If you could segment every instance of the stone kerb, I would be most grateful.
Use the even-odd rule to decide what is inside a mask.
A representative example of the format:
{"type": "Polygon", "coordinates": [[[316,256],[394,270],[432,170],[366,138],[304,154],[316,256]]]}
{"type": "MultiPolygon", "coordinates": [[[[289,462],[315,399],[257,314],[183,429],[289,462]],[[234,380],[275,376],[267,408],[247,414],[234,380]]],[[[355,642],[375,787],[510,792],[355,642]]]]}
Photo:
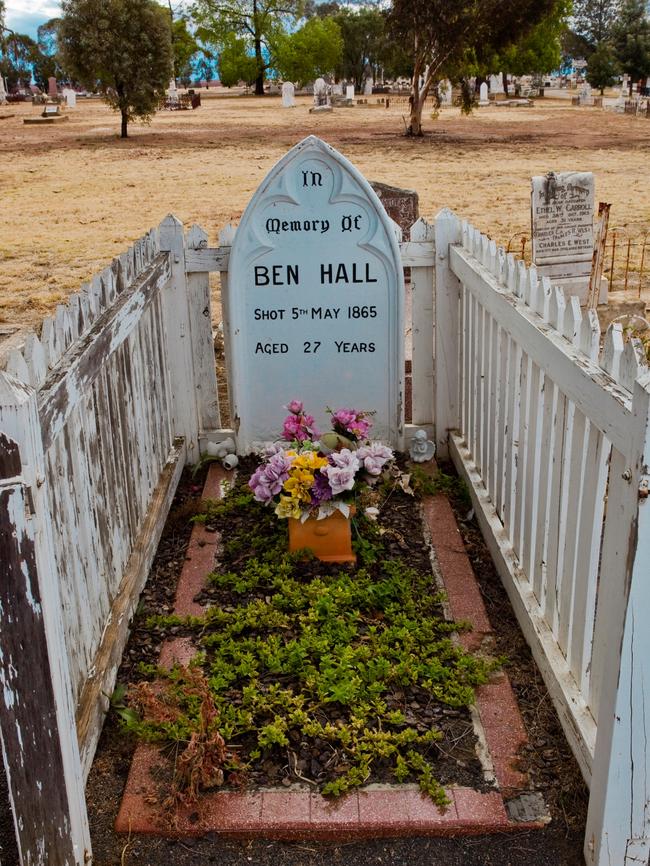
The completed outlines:
{"type": "Polygon", "coordinates": [[[395,227],[367,181],[342,155],[312,135],[294,147],[270,172],[247,207],[233,242],[229,268],[230,318],[232,373],[238,452],[247,454],[257,443],[277,437],[288,401],[293,398],[304,399],[322,428],[330,426],[324,407],[353,406],[375,411],[373,435],[396,446],[401,443],[403,423],[403,272],[395,227]]]}

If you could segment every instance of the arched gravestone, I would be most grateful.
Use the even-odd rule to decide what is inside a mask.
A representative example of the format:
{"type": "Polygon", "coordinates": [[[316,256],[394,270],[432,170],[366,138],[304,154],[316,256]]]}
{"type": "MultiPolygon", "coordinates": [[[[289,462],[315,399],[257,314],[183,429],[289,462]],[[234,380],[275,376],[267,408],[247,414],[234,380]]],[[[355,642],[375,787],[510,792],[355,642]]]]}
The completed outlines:
{"type": "Polygon", "coordinates": [[[289,400],[302,399],[322,430],[330,427],[325,408],[351,407],[376,411],[372,437],[399,446],[403,428],[403,273],[395,228],[367,181],[342,155],[312,135],[294,147],[271,171],[246,208],[233,242],[229,267],[230,322],[233,401],[239,453],[247,453],[258,444],[278,437],[289,400]]]}

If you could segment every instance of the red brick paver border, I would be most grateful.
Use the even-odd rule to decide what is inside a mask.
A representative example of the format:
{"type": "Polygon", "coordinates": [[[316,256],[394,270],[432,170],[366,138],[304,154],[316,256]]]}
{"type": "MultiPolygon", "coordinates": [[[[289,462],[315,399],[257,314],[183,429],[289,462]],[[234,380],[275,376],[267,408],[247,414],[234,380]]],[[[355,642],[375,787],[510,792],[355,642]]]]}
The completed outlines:
{"type": "MultiPolygon", "coordinates": [[[[245,793],[221,791],[201,796],[199,803],[176,810],[173,822],[158,803],[157,779],[161,772],[162,760],[156,747],[141,744],[136,750],[115,827],[118,832],[146,833],[168,837],[196,837],[212,832],[235,838],[338,840],[395,836],[434,835],[438,836],[475,835],[543,827],[545,822],[516,823],[509,820],[502,795],[510,796],[527,789],[527,777],[516,768],[517,753],[526,740],[525,729],[507,676],[503,673],[477,691],[477,707],[500,791],[481,793],[469,788],[451,787],[446,791],[451,803],[443,811],[412,786],[373,786],[354,792],[334,803],[301,786],[245,793]]],[[[492,629],[450,505],[443,495],[425,499],[423,510],[454,619],[471,622],[473,631],[461,634],[460,642],[468,649],[477,650],[492,629]]],[[[193,529],[186,562],[179,581],[174,612],[180,615],[200,614],[204,608],[192,600],[203,586],[205,577],[213,568],[221,537],[198,524],[193,529]]],[[[160,665],[186,664],[195,652],[190,639],[177,638],[162,645],[160,665]]],[[[202,498],[220,498],[222,481],[230,476],[215,464],[211,465],[202,498]]]]}

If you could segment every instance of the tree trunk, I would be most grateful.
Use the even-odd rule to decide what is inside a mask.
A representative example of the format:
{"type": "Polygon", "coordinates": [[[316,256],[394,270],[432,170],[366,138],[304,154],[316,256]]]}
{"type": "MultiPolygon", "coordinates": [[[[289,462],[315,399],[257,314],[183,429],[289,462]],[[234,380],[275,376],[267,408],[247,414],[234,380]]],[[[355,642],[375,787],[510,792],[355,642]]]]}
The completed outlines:
{"type": "Polygon", "coordinates": [[[255,40],[255,54],[258,72],[255,84],[255,95],[260,96],[264,96],[264,63],[261,48],[261,41],[258,39],[255,40]]]}
{"type": "Polygon", "coordinates": [[[501,73],[502,76],[502,80],[504,92],[505,96],[508,97],[509,96],[507,74],[504,72],[501,73]]]}
{"type": "Polygon", "coordinates": [[[128,136],[127,128],[128,122],[128,116],[126,110],[121,110],[121,138],[127,138],[128,136]]]}

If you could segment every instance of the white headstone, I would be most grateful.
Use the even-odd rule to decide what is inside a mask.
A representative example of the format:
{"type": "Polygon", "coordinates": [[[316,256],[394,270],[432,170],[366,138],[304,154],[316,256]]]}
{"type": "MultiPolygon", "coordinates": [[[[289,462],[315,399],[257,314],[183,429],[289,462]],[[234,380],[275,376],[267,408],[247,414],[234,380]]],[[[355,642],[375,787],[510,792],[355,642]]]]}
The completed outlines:
{"type": "Polygon", "coordinates": [[[177,91],[175,79],[171,79],[170,82],[168,90],[168,94],[171,96],[175,96],[177,93],[177,91]]]}
{"type": "Polygon", "coordinates": [[[4,79],[0,73],[0,104],[7,104],[6,91],[5,86],[4,79]]]}
{"type": "Polygon", "coordinates": [[[364,96],[372,95],[373,85],[374,87],[374,81],[372,77],[370,77],[365,79],[364,84],[364,96]]]}
{"type": "Polygon", "coordinates": [[[76,92],[70,88],[65,88],[63,91],[63,96],[66,102],[68,108],[76,108],[76,92]]]}
{"type": "Polygon", "coordinates": [[[314,106],[327,105],[327,93],[328,89],[325,81],[321,76],[315,80],[313,89],[314,93],[314,106]]]}
{"type": "Polygon", "coordinates": [[[498,75],[489,75],[489,85],[490,93],[504,93],[503,84],[503,80],[502,75],[500,72],[498,75]]]}
{"type": "Polygon", "coordinates": [[[350,101],[354,101],[354,85],[347,85],[346,88],[346,99],[350,101]]]}
{"type": "Polygon", "coordinates": [[[592,263],[594,240],[593,224],[595,191],[593,174],[589,172],[570,172],[555,174],[551,172],[545,176],[532,177],[531,217],[532,221],[532,258],[540,276],[549,276],[553,282],[561,285],[571,294],[577,294],[584,298],[587,292],[592,263]]]}
{"type": "Polygon", "coordinates": [[[450,79],[445,79],[442,84],[441,89],[441,101],[443,105],[452,105],[452,85],[450,79]]]}
{"type": "Polygon", "coordinates": [[[330,428],[325,408],[353,407],[375,411],[373,437],[398,445],[401,436],[404,353],[403,324],[403,274],[395,228],[367,181],[342,155],[312,135],[294,147],[269,173],[245,210],[233,242],[229,263],[230,323],[234,413],[238,422],[238,451],[245,454],[257,443],[278,437],[289,399],[302,399],[322,430],[330,428]]]}
{"type": "Polygon", "coordinates": [[[282,88],[282,103],[283,107],[295,107],[295,88],[293,83],[289,81],[283,83],[282,88]]]}
{"type": "Polygon", "coordinates": [[[332,84],[331,89],[332,95],[341,96],[343,95],[343,91],[342,84],[340,83],[336,83],[332,84]]]}
{"type": "Polygon", "coordinates": [[[480,94],[479,105],[489,105],[488,92],[488,86],[486,82],[482,82],[480,86],[480,94]]]}
{"type": "Polygon", "coordinates": [[[591,87],[588,83],[584,83],[580,91],[579,96],[579,101],[581,105],[589,105],[593,104],[593,100],[591,92],[591,87]]]}

